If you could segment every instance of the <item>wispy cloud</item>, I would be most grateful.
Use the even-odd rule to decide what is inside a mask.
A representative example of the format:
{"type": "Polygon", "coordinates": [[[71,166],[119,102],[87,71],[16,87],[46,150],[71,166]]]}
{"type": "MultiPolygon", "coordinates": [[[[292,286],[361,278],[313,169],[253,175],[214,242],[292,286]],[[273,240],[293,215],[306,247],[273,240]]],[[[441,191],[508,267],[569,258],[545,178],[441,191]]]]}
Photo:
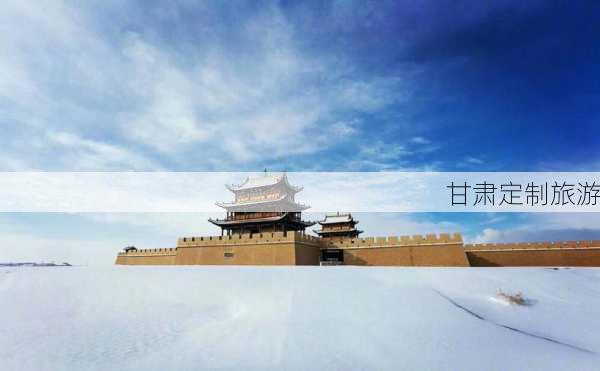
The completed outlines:
{"type": "Polygon", "coordinates": [[[122,146],[117,146],[102,142],[82,138],[75,134],[63,132],[50,132],[47,136],[49,146],[57,146],[63,155],[61,159],[63,160],[65,167],[68,163],[73,169],[92,169],[97,168],[101,169],[122,170],[161,170],[161,167],[155,164],[150,160],[122,146]]]}
{"type": "Polygon", "coordinates": [[[426,138],[419,136],[417,136],[410,139],[411,142],[420,145],[426,145],[431,143],[431,141],[426,138]]]}
{"type": "Polygon", "coordinates": [[[15,125],[4,141],[8,152],[37,168],[52,167],[35,156],[19,149],[19,142],[31,135],[41,149],[50,150],[64,169],[105,170],[129,166],[132,170],[159,167],[163,164],[207,169],[218,168],[220,164],[243,164],[268,161],[279,157],[323,151],[340,139],[359,132],[354,119],[347,120],[348,115],[378,111],[400,99],[397,90],[403,81],[401,76],[380,76],[357,75],[347,78],[353,71],[352,62],[342,57],[324,56],[316,58],[300,46],[298,36],[277,5],[267,5],[231,30],[239,40],[235,46],[210,37],[200,37],[201,45],[166,45],[144,32],[130,31],[107,35],[103,34],[90,8],[63,3],[48,4],[44,12],[38,7],[9,1],[1,19],[8,28],[25,30],[20,35],[6,31],[1,38],[9,58],[0,58],[2,90],[0,94],[4,125],[15,125]],[[80,157],[71,167],[71,158],[80,157]],[[253,45],[251,52],[243,45],[253,45]]]}
{"type": "Polygon", "coordinates": [[[531,242],[554,241],[600,239],[600,213],[537,213],[535,214],[521,214],[521,222],[517,225],[510,226],[503,228],[496,227],[492,228],[485,228],[471,240],[478,243],[499,242],[531,242]]]}
{"type": "Polygon", "coordinates": [[[351,136],[359,133],[359,129],[357,129],[358,120],[354,119],[349,121],[339,121],[332,124],[330,128],[331,133],[337,138],[351,136]]]}
{"type": "Polygon", "coordinates": [[[467,156],[462,159],[462,160],[455,164],[458,169],[480,169],[483,164],[487,163],[482,159],[478,157],[471,156],[467,156]]]}
{"type": "Polygon", "coordinates": [[[484,162],[482,159],[474,157],[469,156],[465,158],[464,162],[468,164],[480,165],[484,163],[484,162]]]}

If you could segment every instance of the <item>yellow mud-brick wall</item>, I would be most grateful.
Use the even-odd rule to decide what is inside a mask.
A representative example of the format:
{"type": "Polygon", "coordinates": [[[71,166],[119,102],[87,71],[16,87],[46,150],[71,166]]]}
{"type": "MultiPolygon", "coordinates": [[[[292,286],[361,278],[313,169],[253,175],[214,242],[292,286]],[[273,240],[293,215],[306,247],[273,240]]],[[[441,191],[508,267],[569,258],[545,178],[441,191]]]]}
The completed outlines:
{"type": "Polygon", "coordinates": [[[319,261],[320,242],[317,238],[296,232],[271,232],[267,233],[245,234],[237,234],[229,236],[187,237],[178,239],[178,252],[174,264],[181,265],[317,265],[319,261]]]}
{"type": "Polygon", "coordinates": [[[120,265],[174,265],[177,252],[177,248],[159,248],[157,249],[143,249],[127,252],[120,252],[117,256],[115,264],[120,265]]]}
{"type": "Polygon", "coordinates": [[[470,266],[463,248],[463,241],[461,234],[429,234],[426,235],[375,237],[328,241],[328,247],[344,249],[344,265],[394,266],[470,266]]]}
{"type": "Polygon", "coordinates": [[[479,244],[473,245],[469,244],[465,245],[465,250],[468,258],[472,266],[591,266],[595,267],[600,266],[600,241],[596,240],[589,241],[568,241],[525,243],[485,244],[479,244]]]}
{"type": "Polygon", "coordinates": [[[317,237],[296,233],[295,248],[295,265],[320,265],[320,252],[323,245],[323,240],[317,237]]]}

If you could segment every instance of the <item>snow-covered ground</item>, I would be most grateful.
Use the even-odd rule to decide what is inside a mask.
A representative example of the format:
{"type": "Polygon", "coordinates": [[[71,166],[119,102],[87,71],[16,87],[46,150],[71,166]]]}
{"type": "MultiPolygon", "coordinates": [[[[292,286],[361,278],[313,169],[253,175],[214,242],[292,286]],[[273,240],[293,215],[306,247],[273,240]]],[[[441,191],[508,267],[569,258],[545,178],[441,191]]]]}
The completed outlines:
{"type": "Polygon", "coordinates": [[[248,369],[347,370],[358,369],[401,370],[600,370],[600,269],[425,269],[334,267],[124,267],[107,268],[0,268],[0,370],[151,370],[248,369]],[[510,305],[496,297],[498,289],[511,293],[521,291],[530,302],[527,306],[510,305]]]}

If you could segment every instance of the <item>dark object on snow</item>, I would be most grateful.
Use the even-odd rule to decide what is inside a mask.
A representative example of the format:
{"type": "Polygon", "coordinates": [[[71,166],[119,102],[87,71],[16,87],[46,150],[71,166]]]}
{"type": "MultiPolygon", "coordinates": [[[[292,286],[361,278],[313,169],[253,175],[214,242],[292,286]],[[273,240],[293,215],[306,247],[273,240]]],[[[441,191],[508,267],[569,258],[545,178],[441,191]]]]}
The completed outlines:
{"type": "Polygon", "coordinates": [[[536,302],[532,301],[534,300],[526,299],[521,292],[515,293],[517,294],[512,294],[506,293],[499,289],[498,290],[497,297],[503,300],[509,304],[514,305],[529,306],[534,304],[536,302]]]}
{"type": "Polygon", "coordinates": [[[0,263],[0,267],[68,267],[72,266],[72,265],[66,262],[60,263],[62,264],[57,264],[53,262],[48,263],[42,262],[38,263],[34,262],[11,262],[9,263],[0,263]]]}

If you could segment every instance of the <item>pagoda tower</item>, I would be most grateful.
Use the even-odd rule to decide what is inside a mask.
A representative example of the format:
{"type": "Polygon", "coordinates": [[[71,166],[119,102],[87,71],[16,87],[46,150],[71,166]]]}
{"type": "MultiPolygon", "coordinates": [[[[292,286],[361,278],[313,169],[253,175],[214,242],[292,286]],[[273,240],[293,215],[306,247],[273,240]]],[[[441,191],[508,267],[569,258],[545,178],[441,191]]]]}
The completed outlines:
{"type": "Polygon", "coordinates": [[[342,238],[357,238],[362,231],[357,229],[355,225],[359,222],[353,219],[352,215],[350,213],[340,214],[339,212],[335,214],[328,214],[323,221],[318,222],[321,226],[321,230],[314,230],[319,236],[325,239],[342,238]]]}
{"type": "Polygon", "coordinates": [[[216,205],[224,208],[227,212],[226,219],[209,219],[209,221],[222,229],[222,234],[255,233],[282,231],[303,231],[308,227],[314,225],[314,222],[302,221],[301,212],[311,206],[296,203],[294,196],[304,188],[289,184],[286,173],[279,175],[267,175],[266,169],[264,175],[256,177],[248,177],[244,183],[237,185],[225,185],[235,196],[235,200],[231,202],[217,202],[216,205]]]}

